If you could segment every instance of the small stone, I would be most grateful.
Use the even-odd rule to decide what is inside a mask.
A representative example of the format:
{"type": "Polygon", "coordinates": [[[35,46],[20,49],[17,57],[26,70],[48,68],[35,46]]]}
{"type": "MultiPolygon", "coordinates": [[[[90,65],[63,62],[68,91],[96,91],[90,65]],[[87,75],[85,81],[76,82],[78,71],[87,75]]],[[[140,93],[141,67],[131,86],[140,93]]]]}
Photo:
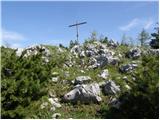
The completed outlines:
{"type": "Polygon", "coordinates": [[[132,77],[132,80],[135,81],[137,79],[134,77],[132,77]]]}
{"type": "Polygon", "coordinates": [[[76,78],[74,82],[74,84],[80,84],[85,83],[91,80],[92,79],[88,76],[80,76],[76,77],[76,78]]]}
{"type": "Polygon", "coordinates": [[[81,73],[85,73],[84,70],[80,70],[81,73]]]}
{"type": "Polygon", "coordinates": [[[59,108],[61,107],[61,104],[54,100],[54,98],[50,98],[48,99],[52,106],[59,108]]]}
{"type": "Polygon", "coordinates": [[[100,87],[103,87],[106,83],[107,82],[103,81],[98,83],[100,87]]]}
{"type": "Polygon", "coordinates": [[[125,75],[122,79],[126,81],[128,81],[128,77],[126,76],[125,75]]]}
{"type": "Polygon", "coordinates": [[[69,71],[65,71],[64,74],[65,77],[69,77],[70,76],[69,71]]]}
{"type": "Polygon", "coordinates": [[[106,69],[102,71],[98,76],[104,79],[107,79],[109,75],[108,70],[109,69],[106,69]]]}
{"type": "Polygon", "coordinates": [[[129,90],[132,88],[130,86],[126,84],[125,87],[129,90]]]}
{"type": "Polygon", "coordinates": [[[60,113],[55,113],[52,115],[52,119],[56,119],[62,116],[61,115],[60,113]]]}
{"type": "Polygon", "coordinates": [[[85,51],[83,51],[79,54],[80,58],[86,57],[85,56],[85,51]]]}
{"type": "Polygon", "coordinates": [[[58,72],[54,72],[51,74],[55,77],[59,75],[59,73],[58,72]]]}
{"type": "Polygon", "coordinates": [[[53,105],[51,108],[51,111],[55,111],[56,109],[53,105]]]}
{"type": "Polygon", "coordinates": [[[49,92],[49,96],[53,98],[56,97],[50,90],[49,92]]]}
{"type": "Polygon", "coordinates": [[[48,106],[48,102],[45,102],[41,104],[40,108],[43,109],[48,106]]]}
{"type": "Polygon", "coordinates": [[[54,101],[58,102],[58,98],[53,98],[54,101]]]}
{"type": "Polygon", "coordinates": [[[57,82],[59,78],[60,77],[52,77],[52,80],[53,82],[57,82]]]}

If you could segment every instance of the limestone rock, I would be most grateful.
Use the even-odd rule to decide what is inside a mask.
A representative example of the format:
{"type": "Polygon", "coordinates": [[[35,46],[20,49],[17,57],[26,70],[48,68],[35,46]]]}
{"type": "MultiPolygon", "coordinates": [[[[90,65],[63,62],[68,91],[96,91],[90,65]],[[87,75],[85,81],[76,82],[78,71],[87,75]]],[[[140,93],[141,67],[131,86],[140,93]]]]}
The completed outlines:
{"type": "Polygon", "coordinates": [[[133,48],[130,50],[129,51],[127,54],[128,57],[131,58],[136,59],[140,57],[141,55],[141,50],[138,48],[133,48]]]}
{"type": "Polygon", "coordinates": [[[59,79],[59,77],[52,77],[52,82],[57,82],[59,79]]]}
{"type": "Polygon", "coordinates": [[[116,85],[114,81],[110,80],[105,82],[107,83],[104,85],[104,93],[108,95],[114,95],[118,93],[116,92],[120,92],[120,86],[116,85]]]}
{"type": "Polygon", "coordinates": [[[53,76],[55,77],[59,75],[59,73],[57,72],[53,72],[52,75],[53,76]]]}
{"type": "Polygon", "coordinates": [[[60,113],[55,113],[52,115],[52,119],[56,119],[62,116],[61,115],[60,113]]]}
{"type": "Polygon", "coordinates": [[[126,89],[130,90],[131,88],[127,83],[125,86],[126,89]]]}
{"type": "Polygon", "coordinates": [[[76,78],[74,82],[74,84],[82,84],[87,82],[91,80],[91,77],[87,76],[80,76],[76,77],[76,78]]]}
{"type": "Polygon", "coordinates": [[[86,57],[85,56],[85,51],[83,51],[79,54],[80,58],[86,57]]]}
{"type": "Polygon", "coordinates": [[[50,51],[45,47],[42,45],[34,45],[36,46],[31,46],[23,49],[19,49],[16,51],[16,55],[19,56],[26,57],[26,58],[30,56],[36,55],[40,53],[42,54],[42,58],[46,64],[47,63],[49,62],[49,58],[51,55],[50,51]]]}
{"type": "Polygon", "coordinates": [[[102,100],[100,96],[99,97],[100,93],[100,89],[98,84],[96,83],[92,83],[94,84],[85,85],[81,85],[75,86],[75,88],[71,91],[68,93],[64,95],[64,100],[67,102],[72,102],[77,103],[78,101],[82,103],[89,103],[93,102],[96,103],[101,101],[102,100]]]}
{"type": "Polygon", "coordinates": [[[104,79],[107,79],[109,75],[108,69],[106,69],[102,71],[98,76],[104,79]]]}
{"type": "Polygon", "coordinates": [[[121,66],[119,70],[123,73],[132,71],[133,70],[137,67],[138,67],[138,65],[134,63],[130,63],[132,64],[128,64],[121,66]]]}
{"type": "Polygon", "coordinates": [[[113,48],[119,46],[112,40],[111,40],[108,42],[108,46],[113,47],[113,48]]]}
{"type": "Polygon", "coordinates": [[[61,106],[61,105],[58,101],[58,100],[53,98],[49,98],[48,100],[51,104],[52,106],[56,108],[60,108],[61,106]]]}
{"type": "Polygon", "coordinates": [[[80,45],[76,45],[72,47],[70,51],[71,53],[77,56],[81,53],[82,49],[80,45]]]}
{"type": "Polygon", "coordinates": [[[48,102],[45,102],[41,104],[40,108],[43,109],[47,107],[48,106],[48,102]]]}
{"type": "Polygon", "coordinates": [[[103,86],[107,83],[104,81],[100,82],[97,84],[101,87],[105,87],[103,86]]]}
{"type": "Polygon", "coordinates": [[[18,56],[21,56],[24,49],[22,48],[18,48],[16,52],[17,57],[18,56]]]}
{"type": "Polygon", "coordinates": [[[126,81],[128,81],[128,77],[126,76],[125,75],[122,79],[126,81]]]}

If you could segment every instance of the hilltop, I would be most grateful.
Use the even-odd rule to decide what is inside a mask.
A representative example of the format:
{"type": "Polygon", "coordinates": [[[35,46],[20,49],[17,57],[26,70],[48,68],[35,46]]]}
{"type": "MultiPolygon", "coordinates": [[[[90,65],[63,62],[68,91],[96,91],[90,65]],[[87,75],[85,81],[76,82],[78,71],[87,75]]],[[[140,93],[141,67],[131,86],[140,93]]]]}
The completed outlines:
{"type": "Polygon", "coordinates": [[[90,40],[92,41],[87,41],[81,45],[79,44],[75,44],[68,48],[61,46],[60,47],[49,45],[42,45],[32,46],[22,49],[14,49],[3,47],[1,47],[1,76],[2,80],[1,84],[2,118],[57,118],[125,118],[158,118],[158,103],[159,87],[158,83],[159,79],[159,49],[155,49],[148,47],[133,46],[127,45],[123,45],[116,43],[113,40],[107,41],[90,40]]]}

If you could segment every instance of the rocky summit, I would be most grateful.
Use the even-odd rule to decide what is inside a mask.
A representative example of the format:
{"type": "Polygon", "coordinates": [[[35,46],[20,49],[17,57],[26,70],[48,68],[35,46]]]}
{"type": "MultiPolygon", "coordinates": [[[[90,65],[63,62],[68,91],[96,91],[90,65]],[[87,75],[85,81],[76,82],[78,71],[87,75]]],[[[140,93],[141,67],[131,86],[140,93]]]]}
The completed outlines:
{"type": "MultiPolygon", "coordinates": [[[[16,112],[12,115],[23,117],[19,115],[27,116],[27,118],[54,118],[52,119],[61,118],[104,118],[103,115],[106,114],[106,116],[115,115],[113,110],[115,110],[118,115],[122,112],[127,110],[123,110],[123,108],[131,109],[140,105],[147,104],[148,100],[146,91],[152,91],[151,88],[155,88],[159,84],[154,84],[157,78],[158,68],[158,61],[159,49],[154,49],[149,47],[145,47],[125,45],[118,44],[112,40],[107,42],[103,42],[98,40],[94,40],[88,41],[82,44],[76,44],[71,47],[44,45],[38,45],[20,49],[14,49],[2,47],[2,96],[4,97],[2,100],[2,105],[5,109],[2,109],[3,118],[11,111],[6,111],[4,110],[13,108],[16,112]],[[24,109],[29,114],[25,115],[23,112],[24,109]],[[148,80],[153,84],[148,84],[148,80]],[[16,111],[21,111],[22,113],[18,112],[16,111]]],[[[150,95],[158,94],[152,92],[150,95]]],[[[147,105],[142,106],[147,108],[147,105]]]]}

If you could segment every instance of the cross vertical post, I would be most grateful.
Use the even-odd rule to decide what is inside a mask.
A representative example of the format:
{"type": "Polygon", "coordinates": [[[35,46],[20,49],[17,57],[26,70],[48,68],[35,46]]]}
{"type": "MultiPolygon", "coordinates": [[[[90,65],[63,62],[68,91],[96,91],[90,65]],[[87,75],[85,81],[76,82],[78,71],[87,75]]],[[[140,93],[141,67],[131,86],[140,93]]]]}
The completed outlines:
{"type": "MultiPolygon", "coordinates": [[[[77,42],[78,40],[78,35],[79,37],[78,30],[78,25],[76,25],[77,37],[77,42]]],[[[78,22],[75,23],[78,24],[78,22]]]]}
{"type": "Polygon", "coordinates": [[[76,26],[76,34],[77,40],[78,42],[79,32],[78,34],[79,30],[78,32],[78,26],[84,24],[88,23],[86,22],[78,23],[76,20],[76,24],[70,25],[68,26],[70,27],[72,27],[76,26]]]}

